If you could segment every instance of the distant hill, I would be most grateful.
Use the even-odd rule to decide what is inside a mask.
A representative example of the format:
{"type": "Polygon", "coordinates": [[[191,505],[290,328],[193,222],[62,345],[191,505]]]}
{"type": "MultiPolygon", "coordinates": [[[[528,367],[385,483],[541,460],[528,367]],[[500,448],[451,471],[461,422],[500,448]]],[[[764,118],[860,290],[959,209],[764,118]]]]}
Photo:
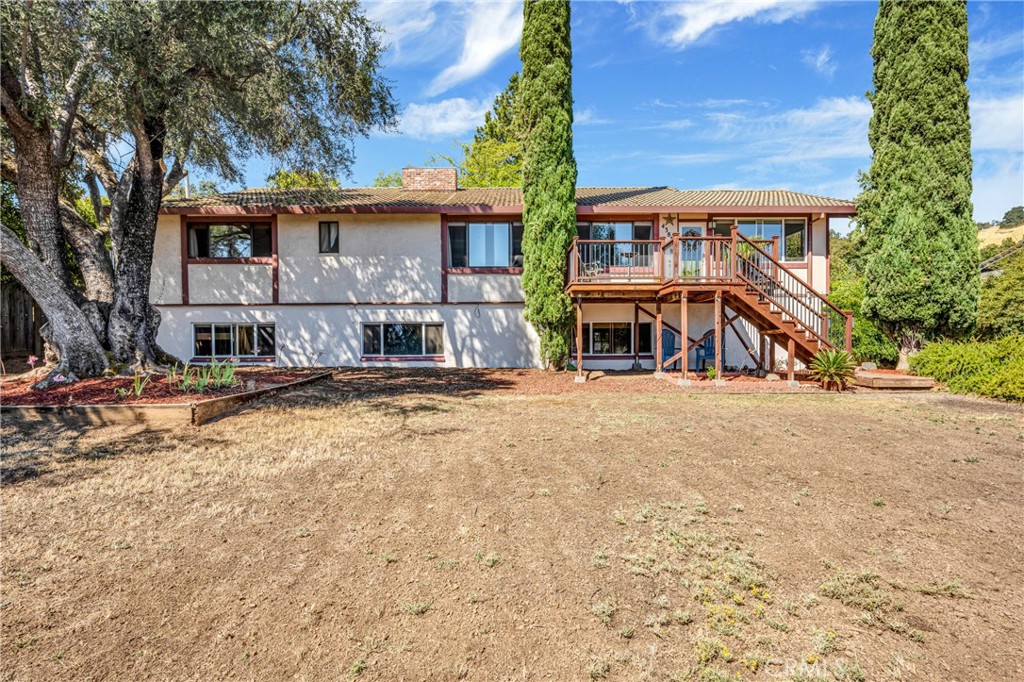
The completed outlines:
{"type": "Polygon", "coordinates": [[[994,226],[978,231],[979,247],[984,247],[991,244],[1001,244],[1005,239],[1010,238],[1015,242],[1019,242],[1024,239],[1024,223],[1014,227],[1006,228],[998,226],[994,226]]]}

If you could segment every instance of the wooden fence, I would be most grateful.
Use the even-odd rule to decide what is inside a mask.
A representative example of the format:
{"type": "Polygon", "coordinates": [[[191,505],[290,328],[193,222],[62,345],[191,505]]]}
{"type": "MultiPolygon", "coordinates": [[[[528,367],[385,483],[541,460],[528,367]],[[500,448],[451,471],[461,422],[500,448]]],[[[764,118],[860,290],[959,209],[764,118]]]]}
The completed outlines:
{"type": "Polygon", "coordinates": [[[39,332],[39,328],[44,320],[41,312],[25,289],[16,285],[0,287],[0,353],[6,359],[13,355],[25,355],[32,354],[42,357],[43,345],[39,332]]]}

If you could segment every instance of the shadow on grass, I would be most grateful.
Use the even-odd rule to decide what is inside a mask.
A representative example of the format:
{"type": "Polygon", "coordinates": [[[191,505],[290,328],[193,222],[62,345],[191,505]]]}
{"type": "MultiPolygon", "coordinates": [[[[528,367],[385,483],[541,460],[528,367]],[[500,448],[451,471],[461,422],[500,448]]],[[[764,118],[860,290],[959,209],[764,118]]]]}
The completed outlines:
{"type": "Polygon", "coordinates": [[[60,485],[95,474],[95,468],[69,467],[65,465],[80,462],[97,462],[115,459],[125,455],[146,455],[176,450],[185,439],[193,446],[221,445],[230,446],[224,439],[213,438],[190,426],[173,432],[147,429],[144,425],[109,427],[71,423],[54,418],[43,421],[30,421],[17,418],[5,418],[2,431],[3,455],[0,459],[0,488],[38,479],[45,485],[60,485]],[[83,438],[86,434],[99,430],[105,437],[87,440],[83,438]]]}

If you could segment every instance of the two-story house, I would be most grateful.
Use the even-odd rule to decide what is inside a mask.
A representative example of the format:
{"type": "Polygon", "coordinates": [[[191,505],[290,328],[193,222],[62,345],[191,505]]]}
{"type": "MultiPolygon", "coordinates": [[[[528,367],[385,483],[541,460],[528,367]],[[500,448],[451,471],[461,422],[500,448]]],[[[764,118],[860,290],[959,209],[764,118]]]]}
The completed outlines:
{"type": "MultiPolygon", "coordinates": [[[[454,169],[404,169],[400,188],[348,188],[332,190],[250,190],[165,202],[158,224],[151,294],[163,317],[158,340],[168,352],[193,361],[232,357],[243,363],[345,366],[372,365],[475,367],[538,367],[538,336],[523,316],[522,195],[518,188],[458,188],[454,169]]],[[[846,321],[829,303],[829,218],[855,214],[853,202],[780,190],[754,191],[723,190],[683,191],[667,187],[578,188],[578,236],[567,253],[566,287],[579,313],[572,351],[577,365],[607,369],[717,366],[773,368],[785,358],[806,361],[821,345],[841,345],[846,321]]]]}

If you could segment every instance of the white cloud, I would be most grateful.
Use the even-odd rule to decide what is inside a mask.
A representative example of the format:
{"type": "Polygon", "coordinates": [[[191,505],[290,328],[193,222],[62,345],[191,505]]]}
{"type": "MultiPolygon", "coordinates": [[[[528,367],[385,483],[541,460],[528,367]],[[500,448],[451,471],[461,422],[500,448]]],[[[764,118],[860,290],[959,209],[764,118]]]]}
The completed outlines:
{"type": "Polygon", "coordinates": [[[386,34],[384,41],[389,47],[389,55],[391,62],[396,63],[426,59],[430,53],[440,52],[443,41],[433,41],[429,43],[421,39],[429,32],[437,33],[438,25],[436,7],[437,3],[432,0],[413,2],[373,0],[362,4],[366,16],[384,27],[386,34]]]}
{"type": "Polygon", "coordinates": [[[427,94],[432,96],[440,94],[459,84],[467,81],[486,71],[494,62],[518,44],[521,34],[523,21],[522,6],[519,2],[474,2],[459,6],[463,11],[465,26],[462,49],[457,61],[449,66],[434,78],[427,89],[427,94]]]}
{"type": "Polygon", "coordinates": [[[699,41],[719,27],[738,21],[751,20],[760,23],[779,23],[802,16],[816,7],[818,3],[811,1],[777,0],[746,0],[723,2],[711,1],[689,2],[674,2],[663,8],[652,27],[672,46],[679,49],[685,48],[699,41]]]}
{"type": "Polygon", "coordinates": [[[989,35],[984,38],[971,40],[969,44],[969,57],[972,66],[980,65],[1008,55],[1024,56],[1024,31],[1018,31],[998,36],[989,35]]]}
{"type": "Polygon", "coordinates": [[[478,100],[470,100],[463,98],[452,98],[433,103],[423,104],[410,104],[401,115],[401,120],[398,128],[399,133],[418,139],[427,139],[443,137],[455,137],[472,130],[481,124],[485,113],[490,110],[495,94],[478,100]]]}
{"type": "Polygon", "coordinates": [[[684,118],[660,122],[649,126],[643,126],[641,130],[682,130],[692,128],[696,125],[693,120],[684,118]]]}
{"type": "Polygon", "coordinates": [[[825,45],[818,50],[803,50],[801,54],[803,63],[811,68],[821,75],[831,79],[836,71],[837,66],[832,60],[832,54],[830,45],[825,45]]]}
{"type": "Polygon", "coordinates": [[[970,104],[972,124],[972,148],[976,150],[989,150],[1013,152],[1019,153],[1024,152],[1024,96],[1019,94],[1006,97],[972,98],[970,104]]]}
{"type": "Polygon", "coordinates": [[[1024,165],[1021,154],[1012,157],[1006,156],[998,161],[990,162],[985,159],[976,159],[973,186],[972,200],[974,205],[974,219],[979,220],[999,219],[1011,207],[1024,204],[1024,165]]]}
{"type": "Polygon", "coordinates": [[[589,107],[582,110],[578,110],[574,112],[574,124],[579,125],[598,125],[611,123],[610,120],[599,117],[593,107],[589,107]]]}

